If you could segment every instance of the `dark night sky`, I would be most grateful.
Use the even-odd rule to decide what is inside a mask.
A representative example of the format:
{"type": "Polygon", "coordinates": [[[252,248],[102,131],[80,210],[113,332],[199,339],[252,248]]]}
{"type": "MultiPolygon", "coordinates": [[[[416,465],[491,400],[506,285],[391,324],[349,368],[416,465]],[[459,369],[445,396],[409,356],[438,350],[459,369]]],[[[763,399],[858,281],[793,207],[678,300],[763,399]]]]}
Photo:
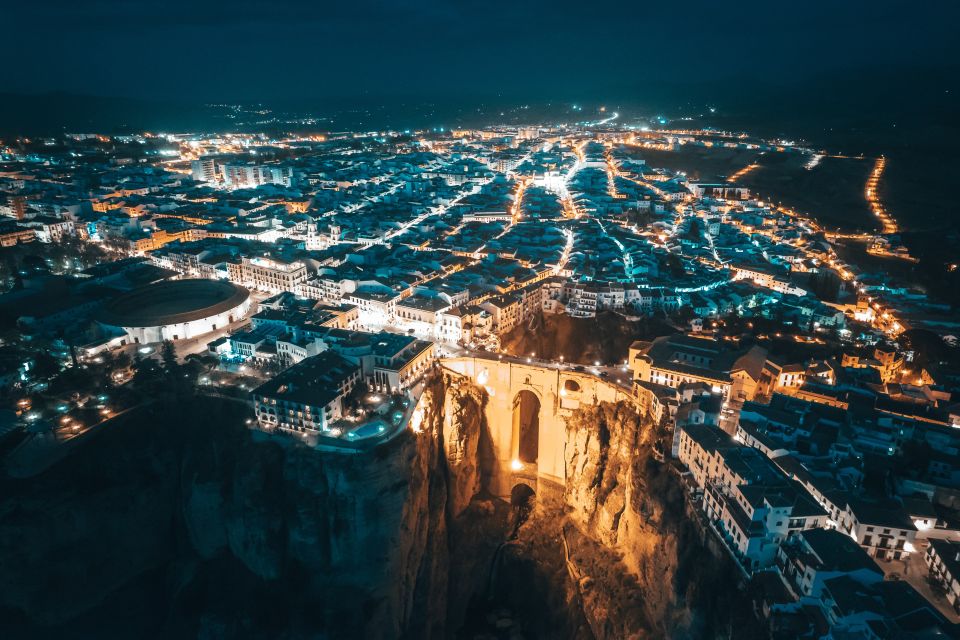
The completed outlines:
{"type": "Polygon", "coordinates": [[[806,2],[754,1],[633,2],[618,0],[464,0],[348,0],[341,2],[294,0],[154,0],[0,0],[0,15],[8,57],[3,74],[6,90],[20,92],[58,91],[152,99],[211,100],[291,100],[336,97],[416,95],[433,97],[510,95],[548,99],[608,92],[628,95],[649,84],[710,82],[797,84],[817,75],[864,68],[910,67],[957,63],[955,28],[959,3],[840,0],[806,2]]]}

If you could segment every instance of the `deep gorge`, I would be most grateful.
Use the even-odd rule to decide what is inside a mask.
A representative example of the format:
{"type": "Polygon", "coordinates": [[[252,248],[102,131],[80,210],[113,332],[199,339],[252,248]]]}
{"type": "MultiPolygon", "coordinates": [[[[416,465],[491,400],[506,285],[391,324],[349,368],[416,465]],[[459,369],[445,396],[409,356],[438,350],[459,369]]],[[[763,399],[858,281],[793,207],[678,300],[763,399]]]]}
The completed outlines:
{"type": "Polygon", "coordinates": [[[435,375],[423,393],[421,433],[406,432],[378,448],[350,455],[333,455],[249,431],[243,424],[244,406],[201,397],[146,409],[92,437],[71,455],[32,479],[2,479],[0,511],[0,633],[6,638],[70,637],[327,638],[535,638],[758,637],[747,597],[735,588],[715,589],[738,582],[733,566],[687,515],[684,493],[675,473],[652,457],[652,431],[626,403],[581,406],[567,421],[565,485],[541,482],[526,508],[491,496],[487,490],[490,456],[482,389],[455,377],[435,375]]]}

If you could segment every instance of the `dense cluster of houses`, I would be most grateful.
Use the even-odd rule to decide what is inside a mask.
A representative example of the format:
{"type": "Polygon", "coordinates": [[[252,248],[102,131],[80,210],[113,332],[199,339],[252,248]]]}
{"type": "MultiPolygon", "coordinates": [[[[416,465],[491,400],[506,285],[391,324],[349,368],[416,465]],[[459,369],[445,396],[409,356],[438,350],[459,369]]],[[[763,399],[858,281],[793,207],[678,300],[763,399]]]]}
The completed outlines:
{"type": "Polygon", "coordinates": [[[960,438],[958,406],[951,402],[950,381],[905,381],[903,354],[884,344],[821,361],[785,362],[755,345],[743,348],[712,335],[679,333],[632,345],[629,358],[635,397],[642,412],[665,432],[659,450],[678,464],[700,517],[722,542],[745,575],[764,586],[772,626],[783,625],[799,637],[820,637],[829,633],[884,629],[916,630],[884,609],[888,590],[912,603],[906,612],[922,618],[924,629],[950,626],[929,595],[905,583],[893,587],[882,581],[914,571],[915,585],[939,584],[951,607],[958,607],[960,519],[955,498],[960,494],[960,438]],[[843,563],[831,554],[839,545],[846,549],[843,563]],[[862,600],[843,600],[866,592],[862,600]]]}
{"type": "MultiPolygon", "coordinates": [[[[384,146],[379,139],[348,136],[280,142],[261,136],[204,136],[129,137],[96,147],[87,136],[66,137],[51,158],[8,151],[0,182],[3,243],[57,242],[74,237],[150,259],[158,266],[189,276],[228,279],[251,289],[271,292],[290,291],[332,304],[347,302],[360,306],[363,326],[406,325],[422,337],[468,344],[505,331],[537,309],[588,318],[608,309],[635,316],[688,309],[696,317],[709,318],[732,313],[775,316],[803,328],[842,328],[855,309],[830,305],[813,294],[805,282],[833,259],[828,245],[796,221],[788,220],[741,189],[721,194],[642,161],[643,149],[623,134],[589,134],[572,130],[535,128],[536,136],[516,130],[462,131],[384,146]],[[396,311],[399,301],[414,296],[433,299],[396,311]],[[122,142],[130,156],[103,150],[122,142]]],[[[871,298],[885,293],[870,289],[871,298]]]]}

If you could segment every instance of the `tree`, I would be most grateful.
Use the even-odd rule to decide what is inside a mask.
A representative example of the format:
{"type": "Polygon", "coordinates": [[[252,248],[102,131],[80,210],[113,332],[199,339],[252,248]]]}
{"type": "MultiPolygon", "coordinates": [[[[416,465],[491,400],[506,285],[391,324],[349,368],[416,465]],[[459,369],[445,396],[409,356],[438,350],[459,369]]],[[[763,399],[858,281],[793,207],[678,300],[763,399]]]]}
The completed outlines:
{"type": "Polygon", "coordinates": [[[113,365],[115,369],[122,369],[127,368],[132,366],[132,360],[129,354],[124,351],[120,351],[113,359],[113,365]]]}
{"type": "Polygon", "coordinates": [[[366,382],[361,381],[354,385],[354,386],[350,392],[343,400],[344,410],[351,411],[358,409],[361,405],[363,399],[369,391],[369,388],[366,382]]]}
{"type": "Polygon", "coordinates": [[[166,372],[171,375],[179,373],[180,366],[177,357],[175,345],[171,340],[164,340],[161,346],[160,353],[162,363],[166,372]]]}
{"type": "Polygon", "coordinates": [[[133,379],[134,385],[139,388],[151,388],[161,380],[161,372],[155,360],[149,358],[147,359],[139,359],[133,379]]]}
{"type": "Polygon", "coordinates": [[[687,326],[692,319],[697,317],[693,309],[690,305],[683,305],[676,309],[673,315],[676,322],[682,327],[687,326]]]}
{"type": "Polygon", "coordinates": [[[272,377],[279,373],[287,366],[289,366],[289,363],[283,363],[277,358],[274,358],[266,360],[256,366],[257,368],[263,372],[266,376],[272,377]]]}
{"type": "Polygon", "coordinates": [[[109,236],[102,241],[102,245],[107,252],[115,256],[122,256],[127,254],[130,249],[130,242],[123,237],[109,236]]]}
{"type": "Polygon", "coordinates": [[[78,359],[73,337],[67,334],[65,329],[60,329],[57,333],[57,337],[62,341],[66,343],[70,351],[72,365],[75,367],[79,366],[78,359]]]}
{"type": "Polygon", "coordinates": [[[819,299],[832,302],[837,300],[840,291],[841,281],[830,269],[823,269],[812,275],[809,281],[810,289],[819,299]]]}
{"type": "Polygon", "coordinates": [[[44,379],[49,378],[60,373],[61,369],[60,362],[53,356],[46,352],[39,352],[34,355],[34,360],[32,372],[33,376],[38,379],[44,379]]]}
{"type": "Polygon", "coordinates": [[[668,253],[665,259],[665,263],[666,271],[674,278],[679,278],[685,276],[685,270],[684,265],[680,258],[672,253],[668,253]]]}

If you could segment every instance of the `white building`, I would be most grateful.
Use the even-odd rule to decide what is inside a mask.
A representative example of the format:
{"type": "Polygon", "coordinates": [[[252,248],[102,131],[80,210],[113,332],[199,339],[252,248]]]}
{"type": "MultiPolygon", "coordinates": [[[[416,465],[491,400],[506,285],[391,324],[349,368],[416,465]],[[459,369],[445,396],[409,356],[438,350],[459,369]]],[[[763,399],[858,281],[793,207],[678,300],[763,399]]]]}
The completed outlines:
{"type": "Polygon", "coordinates": [[[327,351],[316,356],[310,357],[287,369],[252,392],[256,417],[261,428],[268,431],[281,430],[300,435],[316,434],[330,430],[330,424],[343,416],[343,399],[361,379],[360,367],[334,352],[327,351]]]}
{"type": "Polygon", "coordinates": [[[191,162],[191,172],[193,179],[199,182],[210,183],[216,183],[219,179],[216,160],[213,156],[205,156],[191,162]]]}
{"type": "Polygon", "coordinates": [[[304,263],[300,261],[289,262],[274,258],[261,257],[249,258],[242,258],[241,272],[244,286],[277,294],[284,291],[296,292],[300,284],[307,279],[307,269],[304,263]]]}
{"type": "Polygon", "coordinates": [[[914,543],[918,529],[902,508],[890,505],[880,505],[858,501],[854,501],[847,504],[845,512],[841,516],[840,528],[858,542],[871,557],[883,560],[896,560],[905,559],[915,550],[914,543]]]}
{"type": "Polygon", "coordinates": [[[689,424],[680,427],[678,459],[690,470],[703,498],[702,508],[708,520],[737,558],[746,571],[750,572],[771,566],[775,559],[780,543],[792,533],[826,526],[827,514],[799,485],[788,478],[759,450],[738,445],[719,428],[704,424],[689,424]]]}
{"type": "Polygon", "coordinates": [[[65,237],[74,235],[75,228],[73,221],[49,216],[38,216],[25,223],[34,229],[37,238],[40,242],[47,243],[60,243],[65,237]]]}
{"type": "Polygon", "coordinates": [[[105,305],[97,319],[102,325],[124,331],[130,341],[136,343],[150,343],[168,340],[182,340],[197,337],[225,327],[246,317],[251,308],[252,300],[247,289],[228,282],[197,279],[165,281],[135,289],[112,300],[105,305]]]}
{"type": "Polygon", "coordinates": [[[252,188],[266,184],[277,184],[289,187],[292,182],[293,172],[291,168],[271,165],[241,164],[224,164],[223,169],[223,177],[225,186],[236,189],[243,188],[252,188]]]}

